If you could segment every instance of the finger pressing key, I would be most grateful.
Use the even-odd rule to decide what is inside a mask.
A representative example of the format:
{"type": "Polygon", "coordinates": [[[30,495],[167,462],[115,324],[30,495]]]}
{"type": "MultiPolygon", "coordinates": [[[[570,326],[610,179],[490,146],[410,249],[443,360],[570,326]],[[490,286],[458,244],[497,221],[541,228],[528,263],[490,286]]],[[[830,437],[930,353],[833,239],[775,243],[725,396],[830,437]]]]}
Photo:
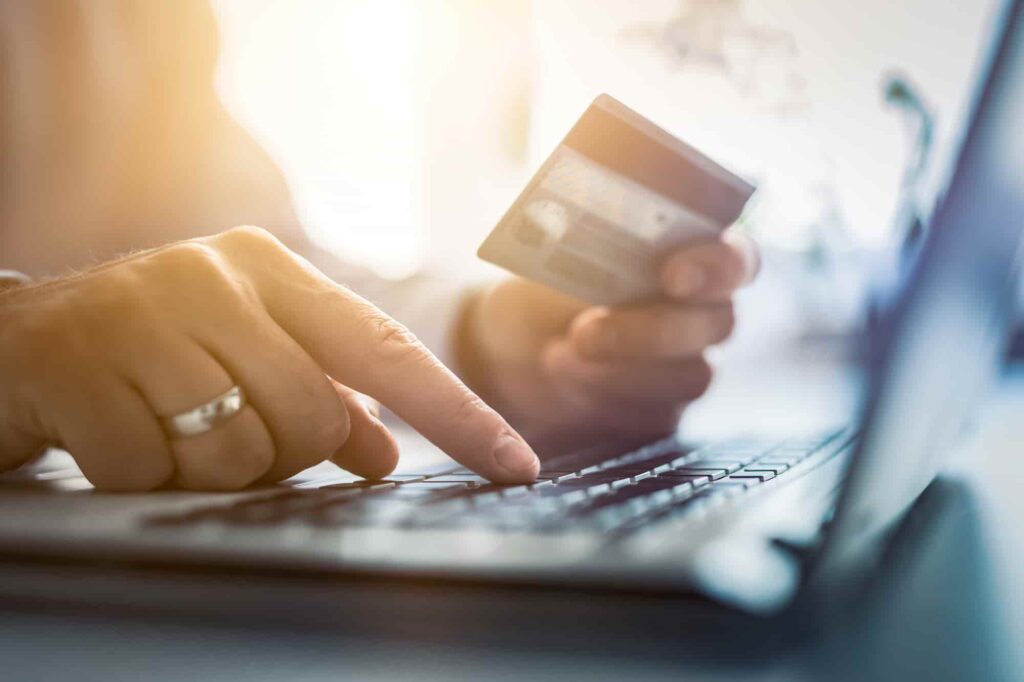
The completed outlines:
{"type": "Polygon", "coordinates": [[[331,281],[303,259],[274,244],[272,237],[255,232],[235,234],[242,238],[238,253],[250,267],[253,259],[271,261],[261,268],[246,267],[250,274],[257,270],[256,284],[260,298],[276,321],[318,362],[325,373],[354,390],[378,399],[450,456],[497,483],[532,482],[540,469],[536,454],[502,417],[473,393],[404,327],[357,294],[331,281]]]}

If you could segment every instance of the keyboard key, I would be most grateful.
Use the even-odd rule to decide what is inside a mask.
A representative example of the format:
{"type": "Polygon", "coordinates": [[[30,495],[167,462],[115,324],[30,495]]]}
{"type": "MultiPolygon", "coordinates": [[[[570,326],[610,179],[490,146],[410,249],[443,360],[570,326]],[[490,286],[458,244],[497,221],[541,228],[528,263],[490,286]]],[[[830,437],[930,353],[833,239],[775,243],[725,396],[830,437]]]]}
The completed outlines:
{"type": "Polygon", "coordinates": [[[530,485],[520,485],[516,486],[510,486],[504,487],[499,490],[499,494],[506,498],[516,497],[529,494],[534,491],[530,485]]]}
{"type": "Polygon", "coordinates": [[[610,494],[592,500],[582,512],[585,513],[606,507],[634,502],[642,506],[645,498],[661,491],[669,491],[680,483],[674,480],[657,478],[629,485],[615,490],[610,494]]]}
{"type": "Polygon", "coordinates": [[[688,482],[679,483],[678,481],[661,479],[649,479],[641,483],[620,489],[612,494],[594,501],[580,508],[576,515],[585,517],[588,522],[604,532],[617,531],[640,518],[654,514],[679,500],[692,496],[692,484],[688,482]]]}
{"type": "Polygon", "coordinates": [[[673,449],[668,451],[635,458],[629,457],[618,458],[602,465],[602,470],[620,472],[625,475],[635,475],[652,469],[661,465],[688,458],[689,454],[685,451],[678,449],[673,449]]]}
{"type": "Polygon", "coordinates": [[[784,472],[790,468],[789,465],[783,464],[769,464],[758,461],[744,469],[744,472],[769,472],[778,475],[784,472]]]}
{"type": "Polygon", "coordinates": [[[723,469],[730,473],[736,472],[744,466],[743,462],[736,460],[720,460],[714,459],[710,460],[700,459],[687,464],[682,465],[677,468],[690,467],[719,469],[723,469]]]}
{"type": "Polygon", "coordinates": [[[711,482],[712,478],[710,474],[702,472],[692,473],[682,470],[662,474],[657,480],[673,480],[677,482],[688,482],[695,483],[699,481],[703,485],[711,482]]]}
{"type": "MultiPolygon", "coordinates": [[[[564,506],[572,506],[586,502],[590,497],[586,491],[577,489],[564,493],[560,493],[556,496],[558,501],[564,506]]],[[[543,496],[548,496],[547,493],[552,489],[545,489],[542,493],[543,496]]]]}
{"type": "Polygon", "coordinates": [[[421,481],[416,481],[403,484],[397,488],[400,490],[409,490],[416,489],[428,491],[433,490],[455,489],[466,490],[480,487],[469,481],[428,479],[421,481]]]}
{"type": "Polygon", "coordinates": [[[763,482],[775,478],[777,474],[773,471],[752,470],[746,468],[730,476],[730,479],[743,478],[758,478],[763,482]]]}
{"type": "Polygon", "coordinates": [[[683,477],[681,476],[671,479],[677,484],[672,487],[673,494],[677,496],[682,495],[687,495],[691,494],[693,490],[708,486],[710,481],[707,477],[683,477]]]}
{"type": "Polygon", "coordinates": [[[594,483],[612,483],[621,480],[628,480],[632,477],[629,473],[617,469],[615,470],[600,471],[578,476],[576,478],[594,483]]]}
{"type": "Polygon", "coordinates": [[[685,516],[710,507],[784,473],[807,458],[820,444],[794,443],[778,449],[753,441],[736,441],[729,446],[695,451],[680,447],[674,438],[594,464],[594,452],[548,464],[534,484],[518,486],[496,486],[466,468],[454,468],[430,474],[397,474],[373,481],[336,477],[326,485],[291,486],[266,495],[251,497],[229,504],[219,503],[182,513],[165,514],[149,520],[161,525],[216,522],[246,525],[264,525],[295,521],[338,527],[348,525],[388,525],[400,527],[459,527],[479,525],[501,530],[546,532],[579,524],[616,534],[639,528],[655,518],[685,516]]]}
{"type": "Polygon", "coordinates": [[[706,498],[713,496],[721,496],[725,497],[735,495],[744,492],[749,488],[759,482],[755,479],[735,479],[730,478],[707,487],[698,493],[700,497],[706,498]]]}
{"type": "Polygon", "coordinates": [[[482,486],[491,482],[487,479],[475,474],[443,474],[445,475],[431,476],[425,480],[434,483],[447,483],[456,482],[482,486]]]}
{"type": "Polygon", "coordinates": [[[766,460],[763,462],[760,460],[751,465],[750,468],[767,469],[771,469],[775,470],[775,473],[781,473],[786,470],[792,468],[801,462],[780,462],[776,460],[766,460]]]}
{"type": "Polygon", "coordinates": [[[712,481],[722,479],[730,473],[727,468],[716,468],[700,466],[687,466],[675,470],[665,475],[682,475],[707,476],[712,481]]]}
{"type": "Polygon", "coordinates": [[[353,482],[326,485],[315,488],[318,490],[359,490],[364,492],[379,491],[395,488],[398,484],[394,482],[384,481],[359,481],[353,482]]]}
{"type": "Polygon", "coordinates": [[[761,476],[752,474],[746,475],[741,472],[730,476],[717,483],[717,485],[722,485],[727,482],[736,483],[742,483],[748,486],[756,485],[761,483],[765,480],[761,476]]]}

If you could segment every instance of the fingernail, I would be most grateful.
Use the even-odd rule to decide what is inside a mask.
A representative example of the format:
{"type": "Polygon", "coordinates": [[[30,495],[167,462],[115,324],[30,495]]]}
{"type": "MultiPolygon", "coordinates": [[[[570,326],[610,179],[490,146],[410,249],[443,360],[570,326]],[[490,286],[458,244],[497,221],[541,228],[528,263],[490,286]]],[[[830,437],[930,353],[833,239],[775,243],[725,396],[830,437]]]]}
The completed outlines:
{"type": "Polygon", "coordinates": [[[507,433],[503,433],[496,441],[493,451],[494,458],[500,466],[510,473],[516,476],[528,476],[533,480],[539,470],[539,460],[527,444],[507,433]]]}
{"type": "Polygon", "coordinates": [[[676,269],[671,278],[669,284],[671,294],[678,297],[683,297],[691,295],[703,288],[707,281],[707,277],[702,267],[694,265],[686,265],[676,269]]]}

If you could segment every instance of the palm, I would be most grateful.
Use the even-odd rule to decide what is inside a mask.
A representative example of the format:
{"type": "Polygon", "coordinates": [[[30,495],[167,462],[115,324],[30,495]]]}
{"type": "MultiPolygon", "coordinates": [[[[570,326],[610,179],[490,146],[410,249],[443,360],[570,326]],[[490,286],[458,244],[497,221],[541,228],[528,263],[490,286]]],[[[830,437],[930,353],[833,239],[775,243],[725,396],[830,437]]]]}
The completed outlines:
{"type": "MultiPolygon", "coordinates": [[[[608,402],[601,392],[565,379],[550,365],[551,354],[559,346],[564,350],[568,343],[566,336],[575,318],[588,307],[585,303],[529,281],[513,277],[485,293],[478,307],[475,324],[477,342],[486,359],[486,375],[477,387],[481,394],[519,430],[542,456],[557,454],[567,449],[589,445],[625,431],[622,421],[636,418],[634,414],[610,413],[608,402]]],[[[663,432],[662,420],[654,431],[663,432]]],[[[675,422],[670,414],[669,425],[675,422]]]]}

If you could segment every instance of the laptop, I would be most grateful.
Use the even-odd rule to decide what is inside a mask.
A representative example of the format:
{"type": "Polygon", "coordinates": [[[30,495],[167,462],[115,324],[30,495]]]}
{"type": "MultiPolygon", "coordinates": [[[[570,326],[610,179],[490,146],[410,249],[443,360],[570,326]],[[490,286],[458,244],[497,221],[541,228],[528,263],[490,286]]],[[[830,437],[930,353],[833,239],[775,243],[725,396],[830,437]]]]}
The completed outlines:
{"type": "Polygon", "coordinates": [[[546,461],[535,485],[496,486],[453,464],[368,481],[316,478],[235,493],[101,494],[91,490],[76,470],[47,464],[61,459],[57,452],[38,465],[0,477],[0,555],[34,560],[50,558],[172,567],[220,567],[228,570],[385,578],[422,577],[443,581],[560,587],[623,592],[695,593],[745,612],[772,613],[788,608],[799,596],[843,594],[869,577],[890,535],[954,449],[959,430],[998,367],[1013,318],[1024,218],[1024,0],[1013,0],[1002,8],[945,185],[919,252],[871,336],[862,406],[846,426],[819,435],[767,440],[747,437],[708,443],[685,443],[676,436],[629,450],[591,449],[546,461]]]}

